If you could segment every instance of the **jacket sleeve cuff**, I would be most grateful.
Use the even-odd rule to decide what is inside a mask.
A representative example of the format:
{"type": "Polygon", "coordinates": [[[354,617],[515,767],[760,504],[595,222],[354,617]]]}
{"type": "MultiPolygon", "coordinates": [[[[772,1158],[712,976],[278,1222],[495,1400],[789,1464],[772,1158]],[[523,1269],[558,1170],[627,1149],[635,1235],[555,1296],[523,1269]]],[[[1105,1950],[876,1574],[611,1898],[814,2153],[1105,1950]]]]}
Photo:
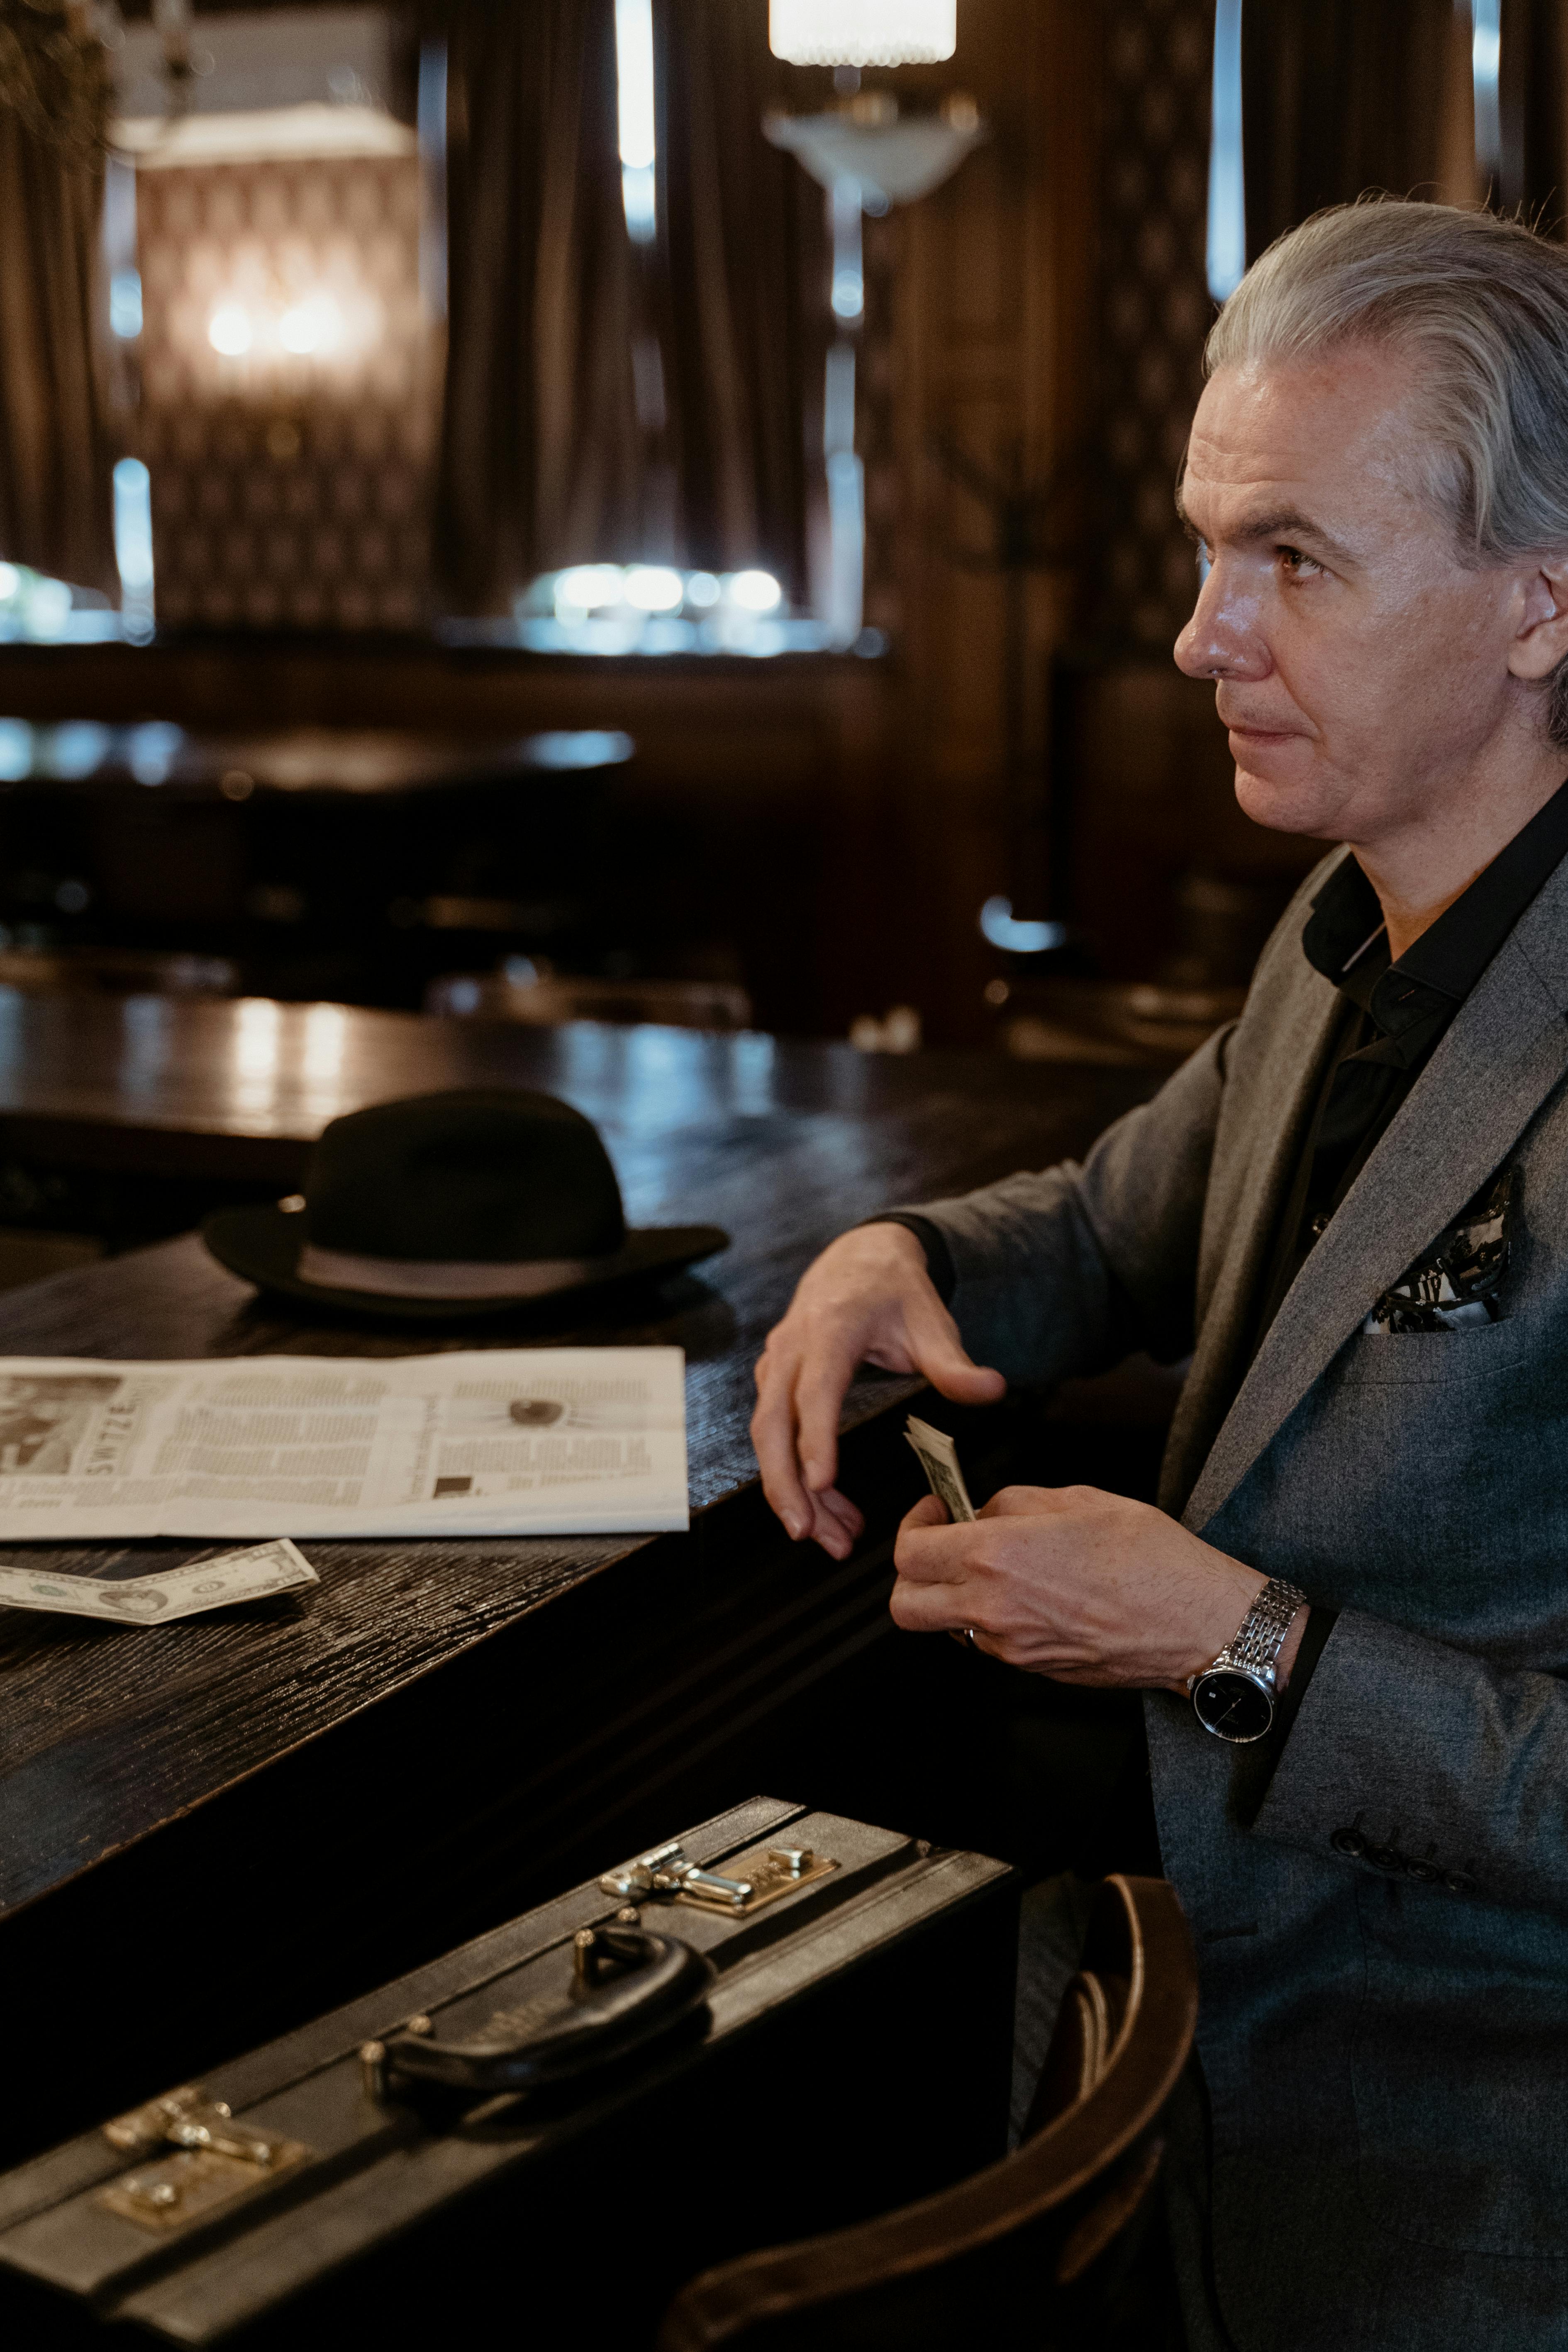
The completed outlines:
{"type": "Polygon", "coordinates": [[[1336,1620],[1337,1612],[1311,1603],[1288,1685],[1281,1694],[1268,1734],[1252,1748],[1241,1752],[1236,1794],[1242,1819],[1253,1822],[1265,1800],[1336,1620]]]}
{"type": "Polygon", "coordinates": [[[951,1250],[940,1226],[928,1217],[913,1212],[893,1211],[861,1221],[864,1225],[883,1223],[898,1224],[911,1232],[920,1242],[925,1254],[928,1273],[944,1306],[951,1301],[958,1279],[951,1250]]]}
{"type": "Polygon", "coordinates": [[[1568,1898],[1568,1840],[1559,1822],[1562,1786],[1568,1776],[1568,1693],[1553,1675],[1496,1670],[1476,1655],[1357,1612],[1344,1610],[1336,1620],[1253,1823],[1256,1832],[1362,1868],[1462,1893],[1557,1906],[1568,1898]]]}

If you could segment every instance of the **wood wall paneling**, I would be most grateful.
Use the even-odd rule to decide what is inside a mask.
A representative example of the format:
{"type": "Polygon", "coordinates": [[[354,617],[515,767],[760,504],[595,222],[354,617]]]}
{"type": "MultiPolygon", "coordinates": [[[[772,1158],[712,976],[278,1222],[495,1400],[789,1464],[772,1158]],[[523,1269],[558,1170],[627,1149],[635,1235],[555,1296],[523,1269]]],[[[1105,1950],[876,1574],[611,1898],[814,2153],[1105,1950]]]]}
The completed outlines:
{"type": "MultiPolygon", "coordinates": [[[[983,500],[952,478],[939,452],[944,444],[998,479],[1038,485],[1074,467],[1092,400],[1098,16],[1058,0],[965,0],[954,64],[898,78],[911,105],[959,85],[974,95],[993,135],[940,191],[866,230],[872,298],[892,312],[868,317],[868,377],[897,385],[888,415],[879,402],[867,446],[871,531],[868,615],[897,614],[904,679],[898,896],[907,912],[886,981],[924,1012],[929,1034],[959,1041],[990,1034],[982,992],[998,961],[978,935],[978,907],[998,890],[1023,903],[1043,895],[1044,870],[1014,873],[1005,768],[1005,589],[995,565],[995,520],[983,500]]],[[[1026,757],[1044,763],[1048,656],[1073,629],[1076,591],[1070,575],[1034,572],[1026,584],[1026,757]]]]}
{"type": "Polygon", "coordinates": [[[410,627],[425,618],[429,605],[429,507],[439,391],[439,340],[422,304],[418,281],[419,164],[413,156],[186,165],[142,172],[138,190],[138,243],[144,293],[136,442],[151,474],[159,619],[163,625],[410,627]],[[323,351],[307,357],[277,349],[277,322],[286,309],[325,305],[323,351]],[[257,335],[251,352],[225,358],[207,341],[212,315],[225,305],[245,308],[257,335]]]}

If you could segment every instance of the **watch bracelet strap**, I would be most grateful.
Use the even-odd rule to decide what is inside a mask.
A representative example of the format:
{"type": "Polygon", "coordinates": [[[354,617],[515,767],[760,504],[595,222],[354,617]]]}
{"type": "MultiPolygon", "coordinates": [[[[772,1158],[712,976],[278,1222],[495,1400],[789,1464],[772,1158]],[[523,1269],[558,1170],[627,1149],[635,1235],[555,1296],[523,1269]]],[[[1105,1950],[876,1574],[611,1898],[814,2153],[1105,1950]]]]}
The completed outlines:
{"type": "Polygon", "coordinates": [[[1223,1664],[1258,1674],[1271,1674],[1279,1651],[1297,1612],[1308,1604],[1306,1594],[1285,1580],[1271,1580],[1257,1596],[1235,1637],[1214,1664],[1223,1664]]]}

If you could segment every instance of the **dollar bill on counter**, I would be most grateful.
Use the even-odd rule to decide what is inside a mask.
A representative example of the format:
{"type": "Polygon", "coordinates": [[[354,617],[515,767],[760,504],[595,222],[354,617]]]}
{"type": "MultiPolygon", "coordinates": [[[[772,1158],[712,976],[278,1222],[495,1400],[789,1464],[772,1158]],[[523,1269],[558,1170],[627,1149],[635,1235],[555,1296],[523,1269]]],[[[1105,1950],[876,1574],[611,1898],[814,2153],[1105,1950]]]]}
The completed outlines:
{"type": "Polygon", "coordinates": [[[973,1522],[977,1516],[969,1497],[952,1438],[911,1414],[907,1419],[906,1437],[921,1463],[933,1494],[944,1504],[953,1523],[973,1522]]]}
{"type": "Polygon", "coordinates": [[[134,1580],[113,1580],[0,1566],[0,1605],[85,1616],[105,1622],[146,1623],[164,1622],[319,1583],[318,1574],[291,1540],[279,1539],[231,1551],[134,1580]]]}

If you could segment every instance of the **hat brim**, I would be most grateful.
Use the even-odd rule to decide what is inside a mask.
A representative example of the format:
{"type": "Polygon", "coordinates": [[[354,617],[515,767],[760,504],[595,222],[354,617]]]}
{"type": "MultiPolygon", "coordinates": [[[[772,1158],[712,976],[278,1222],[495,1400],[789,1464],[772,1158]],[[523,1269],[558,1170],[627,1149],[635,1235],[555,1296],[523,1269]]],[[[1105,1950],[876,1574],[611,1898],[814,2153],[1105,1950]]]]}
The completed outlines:
{"type": "Polygon", "coordinates": [[[537,1315],[560,1302],[595,1295],[614,1286],[675,1272],[728,1248],[731,1236],[721,1229],[709,1225],[629,1230],[619,1251],[593,1264],[592,1275],[563,1280],[554,1288],[478,1298],[410,1297],[329,1286],[300,1278],[297,1264],[308,1238],[305,1217],[266,1202],[218,1211],[204,1221],[201,1236],[209,1250],[228,1270],[265,1290],[339,1312],[392,1321],[437,1322],[480,1321],[527,1310],[537,1315]]]}

